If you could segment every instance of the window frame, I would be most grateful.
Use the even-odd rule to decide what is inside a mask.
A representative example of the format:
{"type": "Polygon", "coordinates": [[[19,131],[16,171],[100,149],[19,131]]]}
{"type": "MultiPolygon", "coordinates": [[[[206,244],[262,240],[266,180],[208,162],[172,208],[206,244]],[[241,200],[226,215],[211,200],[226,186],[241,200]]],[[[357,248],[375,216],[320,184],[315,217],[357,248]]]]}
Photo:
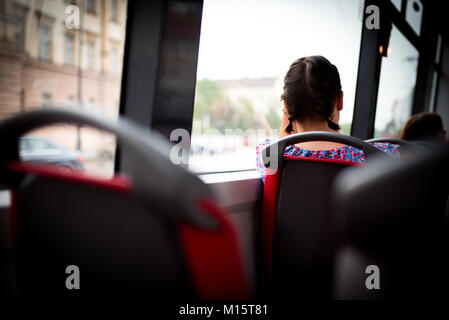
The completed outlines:
{"type": "Polygon", "coordinates": [[[430,85],[429,107],[427,111],[431,112],[435,112],[438,100],[438,93],[441,73],[444,43],[443,35],[438,33],[437,38],[437,44],[435,52],[435,56],[434,60],[433,67],[431,67],[432,77],[432,81],[430,85]],[[435,81],[434,80],[434,75],[436,76],[435,81]]]}
{"type": "Polygon", "coordinates": [[[24,52],[25,50],[25,20],[23,15],[16,15],[14,18],[14,37],[15,47],[18,52],[24,52]],[[20,35],[21,33],[20,39],[20,43],[18,43],[17,38],[17,33],[18,35],[17,28],[19,25],[20,27],[20,35]]]}
{"type": "MultiPolygon", "coordinates": [[[[127,8],[127,19],[122,80],[122,92],[120,99],[119,114],[124,116],[144,126],[158,131],[168,139],[172,130],[179,128],[183,128],[191,134],[196,80],[196,75],[203,0],[180,1],[165,1],[161,0],[147,1],[135,1],[129,0],[127,8]],[[188,35],[179,32],[180,29],[168,24],[183,21],[183,30],[189,30],[188,35]],[[177,45],[187,44],[181,54],[177,45]],[[174,72],[166,72],[174,65],[179,66],[174,72]],[[169,86],[166,84],[178,84],[169,86]]],[[[127,165],[126,154],[122,154],[119,147],[116,153],[115,171],[127,171],[127,165]]]]}
{"type": "Polygon", "coordinates": [[[423,11],[422,15],[420,36],[417,35],[407,21],[405,16],[408,0],[402,0],[402,6],[399,12],[390,0],[365,0],[363,22],[367,19],[366,6],[375,5],[380,8],[381,20],[380,29],[369,30],[363,25],[359,65],[353,119],[351,131],[351,135],[363,139],[368,139],[374,137],[374,125],[377,106],[377,99],[382,58],[378,49],[381,44],[389,40],[391,30],[393,23],[402,34],[417,50],[419,54],[415,89],[412,104],[412,115],[424,111],[430,102],[432,75],[432,66],[431,59],[435,56],[437,33],[432,26],[432,16],[428,1],[421,1],[423,11]]]}

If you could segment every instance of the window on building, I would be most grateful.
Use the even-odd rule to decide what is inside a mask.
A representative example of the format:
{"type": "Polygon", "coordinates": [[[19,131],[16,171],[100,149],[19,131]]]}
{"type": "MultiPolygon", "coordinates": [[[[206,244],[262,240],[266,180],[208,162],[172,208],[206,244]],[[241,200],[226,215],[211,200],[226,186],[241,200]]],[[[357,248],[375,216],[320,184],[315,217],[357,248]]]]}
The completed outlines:
{"type": "Polygon", "coordinates": [[[22,89],[20,91],[20,108],[21,112],[24,112],[25,110],[25,91],[26,90],[22,89]]]}
{"type": "Polygon", "coordinates": [[[23,18],[21,17],[16,17],[14,24],[15,30],[14,28],[15,34],[15,42],[16,50],[19,51],[23,51],[24,45],[24,33],[23,18]]]}
{"type": "Polygon", "coordinates": [[[49,61],[50,60],[51,50],[51,30],[49,26],[47,25],[41,25],[39,30],[40,40],[39,38],[40,44],[40,59],[43,60],[49,61]]]}
{"type": "Polygon", "coordinates": [[[388,56],[382,58],[382,63],[380,75],[375,122],[375,137],[398,137],[403,125],[411,114],[417,73],[417,69],[419,54],[415,47],[411,44],[399,30],[393,24],[388,51],[388,56]]]}
{"type": "Polygon", "coordinates": [[[278,138],[281,121],[281,97],[284,76],[293,61],[303,56],[322,55],[329,59],[339,69],[344,95],[344,107],[341,114],[340,123],[344,133],[349,134],[352,121],[362,27],[360,12],[363,11],[362,0],[314,0],[283,1],[271,0],[258,2],[233,0],[205,0],[203,8],[194,110],[191,153],[189,161],[189,167],[197,172],[211,172],[255,169],[255,150],[257,143],[262,142],[267,138],[278,138]]]}
{"type": "Polygon", "coordinates": [[[94,57],[95,59],[94,52],[95,47],[93,41],[88,41],[87,44],[87,68],[91,70],[95,69],[94,68],[94,57]]]}
{"type": "Polygon", "coordinates": [[[45,92],[42,95],[42,107],[46,108],[47,107],[51,107],[52,103],[52,97],[51,93],[45,92]]]}
{"type": "Polygon", "coordinates": [[[114,21],[117,21],[118,15],[118,1],[116,0],[110,0],[110,19],[114,21]]]}
{"type": "Polygon", "coordinates": [[[112,48],[110,51],[109,55],[110,73],[112,74],[116,74],[117,72],[117,63],[118,57],[117,48],[112,48]]]}
{"type": "Polygon", "coordinates": [[[65,63],[69,65],[73,65],[74,63],[74,36],[70,34],[66,34],[65,39],[65,63]]]}
{"type": "Polygon", "coordinates": [[[86,12],[90,13],[95,14],[95,0],[87,0],[86,5],[86,12]]]}

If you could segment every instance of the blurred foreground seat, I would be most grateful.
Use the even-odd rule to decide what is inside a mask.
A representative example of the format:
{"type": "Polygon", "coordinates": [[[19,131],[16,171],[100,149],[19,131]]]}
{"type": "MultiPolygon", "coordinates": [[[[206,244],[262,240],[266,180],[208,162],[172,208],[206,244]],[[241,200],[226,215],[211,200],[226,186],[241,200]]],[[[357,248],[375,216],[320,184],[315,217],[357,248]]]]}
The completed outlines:
{"type": "Polygon", "coordinates": [[[207,185],[183,168],[173,165],[168,157],[170,145],[158,136],[123,120],[114,123],[82,113],[59,109],[48,109],[23,114],[0,123],[0,139],[3,150],[0,159],[0,184],[11,191],[10,220],[18,299],[46,299],[168,299],[172,301],[178,298],[211,299],[248,299],[248,294],[235,232],[222,210],[217,207],[207,185]],[[111,179],[94,178],[78,172],[63,172],[52,166],[20,162],[18,154],[18,139],[23,133],[42,126],[61,122],[87,125],[116,134],[121,153],[127,157],[127,176],[116,175],[111,179]],[[66,282],[72,284],[77,281],[68,278],[75,273],[71,265],[79,269],[79,289],[67,289],[66,282]]]}
{"type": "Polygon", "coordinates": [[[293,299],[330,299],[332,295],[332,277],[334,257],[338,242],[335,226],[334,212],[330,202],[330,195],[334,180],[342,171],[355,166],[363,166],[363,164],[344,160],[321,159],[289,156],[284,155],[284,151],[287,146],[308,141],[330,141],[350,145],[363,150],[368,164],[374,156],[386,158],[389,163],[393,159],[373,146],[357,138],[329,132],[308,132],[288,136],[275,142],[262,150],[264,163],[268,170],[264,187],[263,210],[263,242],[266,268],[269,280],[269,292],[274,298],[293,299]]]}
{"type": "Polygon", "coordinates": [[[338,299],[377,299],[392,298],[396,299],[425,298],[441,298],[441,292],[447,289],[448,231],[444,219],[445,208],[447,204],[449,183],[449,149],[443,145],[417,154],[412,158],[399,161],[387,165],[380,159],[369,164],[362,170],[353,169],[343,172],[336,180],[333,197],[339,220],[340,231],[345,245],[340,249],[336,259],[334,297],[338,299]],[[370,265],[378,269],[380,289],[367,289],[366,279],[375,272],[370,265]]]}

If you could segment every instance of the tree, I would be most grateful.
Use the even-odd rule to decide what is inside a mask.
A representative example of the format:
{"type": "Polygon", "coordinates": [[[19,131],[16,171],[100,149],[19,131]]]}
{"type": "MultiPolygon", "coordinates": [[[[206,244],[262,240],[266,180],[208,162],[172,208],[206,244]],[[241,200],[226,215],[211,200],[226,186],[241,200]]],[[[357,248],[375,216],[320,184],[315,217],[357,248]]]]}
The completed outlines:
{"type": "Polygon", "coordinates": [[[252,129],[256,130],[261,128],[268,129],[263,114],[257,113],[254,107],[249,99],[245,97],[241,97],[236,101],[232,102],[227,95],[226,89],[216,81],[205,79],[197,81],[194,110],[194,120],[202,121],[206,115],[210,120],[210,127],[218,130],[224,133],[226,129],[239,129],[243,130],[252,129]]]}
{"type": "Polygon", "coordinates": [[[269,108],[269,111],[266,117],[267,120],[271,129],[280,129],[282,121],[280,112],[278,112],[278,109],[276,104],[271,104],[269,108]]]}
{"type": "Polygon", "coordinates": [[[205,114],[212,114],[220,105],[224,103],[226,99],[225,90],[218,82],[207,79],[203,79],[198,81],[197,80],[195,96],[194,112],[194,116],[195,120],[201,120],[205,114]]]}

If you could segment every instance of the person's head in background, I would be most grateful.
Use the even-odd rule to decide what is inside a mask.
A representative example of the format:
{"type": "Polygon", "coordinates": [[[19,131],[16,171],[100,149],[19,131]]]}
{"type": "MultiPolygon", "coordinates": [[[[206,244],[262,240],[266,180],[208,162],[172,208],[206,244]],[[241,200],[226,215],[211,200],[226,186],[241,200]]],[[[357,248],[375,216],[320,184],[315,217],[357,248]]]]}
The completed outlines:
{"type": "Polygon", "coordinates": [[[284,112],[287,123],[285,130],[287,134],[309,131],[340,131],[339,116],[343,106],[343,93],[341,89],[340,77],[337,68],[325,58],[321,56],[308,56],[296,60],[290,67],[284,79],[283,93],[281,98],[284,103],[284,112]]]}
{"type": "Polygon", "coordinates": [[[444,141],[446,132],[444,130],[441,117],[437,113],[424,112],[417,114],[413,115],[407,120],[402,129],[400,137],[401,139],[413,141],[444,141]]]}

